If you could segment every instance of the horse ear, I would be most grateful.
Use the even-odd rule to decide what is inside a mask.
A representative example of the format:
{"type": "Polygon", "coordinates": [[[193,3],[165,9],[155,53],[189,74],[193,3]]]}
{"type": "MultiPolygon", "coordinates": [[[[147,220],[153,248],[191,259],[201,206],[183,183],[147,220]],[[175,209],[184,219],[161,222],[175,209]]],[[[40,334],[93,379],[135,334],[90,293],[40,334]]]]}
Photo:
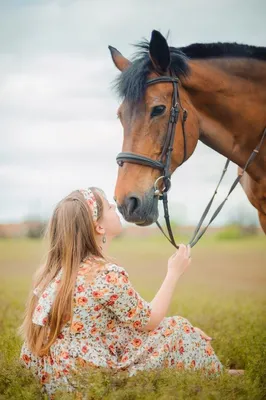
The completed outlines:
{"type": "Polygon", "coordinates": [[[121,72],[123,71],[131,65],[131,62],[126,58],[115,48],[111,46],[108,46],[109,49],[112,57],[112,59],[115,65],[121,72]]]}
{"type": "Polygon", "coordinates": [[[170,51],[166,40],[163,35],[159,32],[155,30],[153,30],[151,36],[151,38],[149,46],[149,55],[153,65],[155,69],[159,71],[160,72],[166,72],[170,64],[170,51]]]}

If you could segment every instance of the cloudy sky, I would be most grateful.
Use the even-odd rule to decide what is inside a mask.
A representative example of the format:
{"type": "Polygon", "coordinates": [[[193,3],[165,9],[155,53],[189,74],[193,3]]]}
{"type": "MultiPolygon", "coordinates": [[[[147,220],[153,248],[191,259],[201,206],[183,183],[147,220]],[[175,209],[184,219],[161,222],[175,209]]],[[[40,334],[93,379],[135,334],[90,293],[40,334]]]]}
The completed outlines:
{"type": "MultiPolygon", "coordinates": [[[[265,46],[266,40],[265,18],[266,12],[266,0],[217,0],[169,0],[164,2],[160,0],[63,0],[59,1],[33,0],[0,0],[0,212],[0,222],[18,221],[36,215],[46,219],[57,201],[74,189],[94,185],[101,186],[112,199],[117,171],[115,157],[122,147],[122,129],[116,115],[118,100],[111,88],[111,82],[118,74],[111,60],[107,46],[111,44],[127,56],[131,56],[135,49],[130,45],[145,37],[149,37],[152,29],[160,30],[164,35],[170,30],[169,43],[175,46],[181,46],[196,42],[229,41],[265,46]]],[[[225,161],[222,156],[199,144],[193,157],[174,175],[170,201],[172,214],[183,222],[193,223],[197,221],[218,180],[225,161]]],[[[242,207],[250,215],[256,215],[239,186],[216,223],[222,224],[242,207]]],[[[220,193],[220,201],[236,174],[236,166],[232,165],[220,193]]]]}

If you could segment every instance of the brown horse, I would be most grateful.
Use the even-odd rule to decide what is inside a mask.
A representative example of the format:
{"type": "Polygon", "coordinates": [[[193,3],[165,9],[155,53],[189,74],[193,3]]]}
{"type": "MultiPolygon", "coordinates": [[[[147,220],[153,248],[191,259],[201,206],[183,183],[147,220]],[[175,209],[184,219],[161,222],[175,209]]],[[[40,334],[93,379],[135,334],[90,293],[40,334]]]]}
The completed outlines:
{"type": "MultiPolygon", "coordinates": [[[[180,104],[189,112],[186,124],[186,160],[192,155],[199,140],[238,165],[240,174],[251,153],[261,140],[263,131],[266,126],[266,48],[228,43],[196,44],[180,48],[169,47],[165,38],[157,31],[153,31],[150,42],[145,41],[139,44],[140,51],[131,62],[113,47],[109,46],[114,64],[122,72],[116,82],[119,95],[124,99],[117,112],[124,129],[123,152],[132,152],[157,160],[161,155],[166,135],[172,102],[173,86],[167,82],[161,82],[155,85],[146,86],[147,80],[161,76],[175,76],[179,78],[179,88],[180,104]]],[[[159,171],[150,167],[127,162],[119,170],[115,193],[118,208],[126,220],[141,225],[149,225],[158,219],[158,197],[154,196],[154,182],[160,175],[159,171]]],[[[249,200],[258,211],[259,219],[264,232],[266,233],[266,141],[265,139],[259,153],[243,175],[240,181],[249,200]]],[[[179,118],[176,130],[171,162],[171,174],[182,163],[184,155],[184,140],[181,123],[183,118],[179,118]]],[[[205,168],[211,168],[210,164],[205,168]]],[[[181,117],[183,112],[180,108],[181,117]]]]}

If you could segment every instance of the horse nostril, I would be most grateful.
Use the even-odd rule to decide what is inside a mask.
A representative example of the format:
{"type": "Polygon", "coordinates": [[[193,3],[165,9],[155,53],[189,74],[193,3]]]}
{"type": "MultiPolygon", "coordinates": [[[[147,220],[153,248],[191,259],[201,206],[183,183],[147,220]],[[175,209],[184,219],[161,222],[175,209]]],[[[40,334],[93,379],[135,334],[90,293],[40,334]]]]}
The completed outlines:
{"type": "Polygon", "coordinates": [[[127,211],[129,215],[133,214],[139,208],[140,204],[140,199],[134,196],[132,196],[128,198],[126,203],[127,211]]]}

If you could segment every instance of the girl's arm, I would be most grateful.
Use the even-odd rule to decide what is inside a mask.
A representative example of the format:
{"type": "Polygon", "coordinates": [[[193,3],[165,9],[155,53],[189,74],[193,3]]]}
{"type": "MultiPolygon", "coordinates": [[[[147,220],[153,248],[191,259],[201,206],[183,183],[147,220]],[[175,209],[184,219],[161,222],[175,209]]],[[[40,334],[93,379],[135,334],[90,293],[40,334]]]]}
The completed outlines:
{"type": "Polygon", "coordinates": [[[174,292],[177,282],[188,266],[191,260],[190,255],[190,246],[180,245],[178,250],[174,254],[168,261],[168,270],[165,278],[159,290],[150,304],[152,309],[150,319],[148,323],[140,329],[147,331],[154,330],[160,323],[166,315],[174,292]]]}
{"type": "Polygon", "coordinates": [[[179,276],[172,271],[168,271],[164,280],[160,288],[154,298],[150,304],[152,309],[150,318],[149,322],[140,330],[149,331],[154,330],[160,323],[166,315],[178,280],[179,276]]]}

